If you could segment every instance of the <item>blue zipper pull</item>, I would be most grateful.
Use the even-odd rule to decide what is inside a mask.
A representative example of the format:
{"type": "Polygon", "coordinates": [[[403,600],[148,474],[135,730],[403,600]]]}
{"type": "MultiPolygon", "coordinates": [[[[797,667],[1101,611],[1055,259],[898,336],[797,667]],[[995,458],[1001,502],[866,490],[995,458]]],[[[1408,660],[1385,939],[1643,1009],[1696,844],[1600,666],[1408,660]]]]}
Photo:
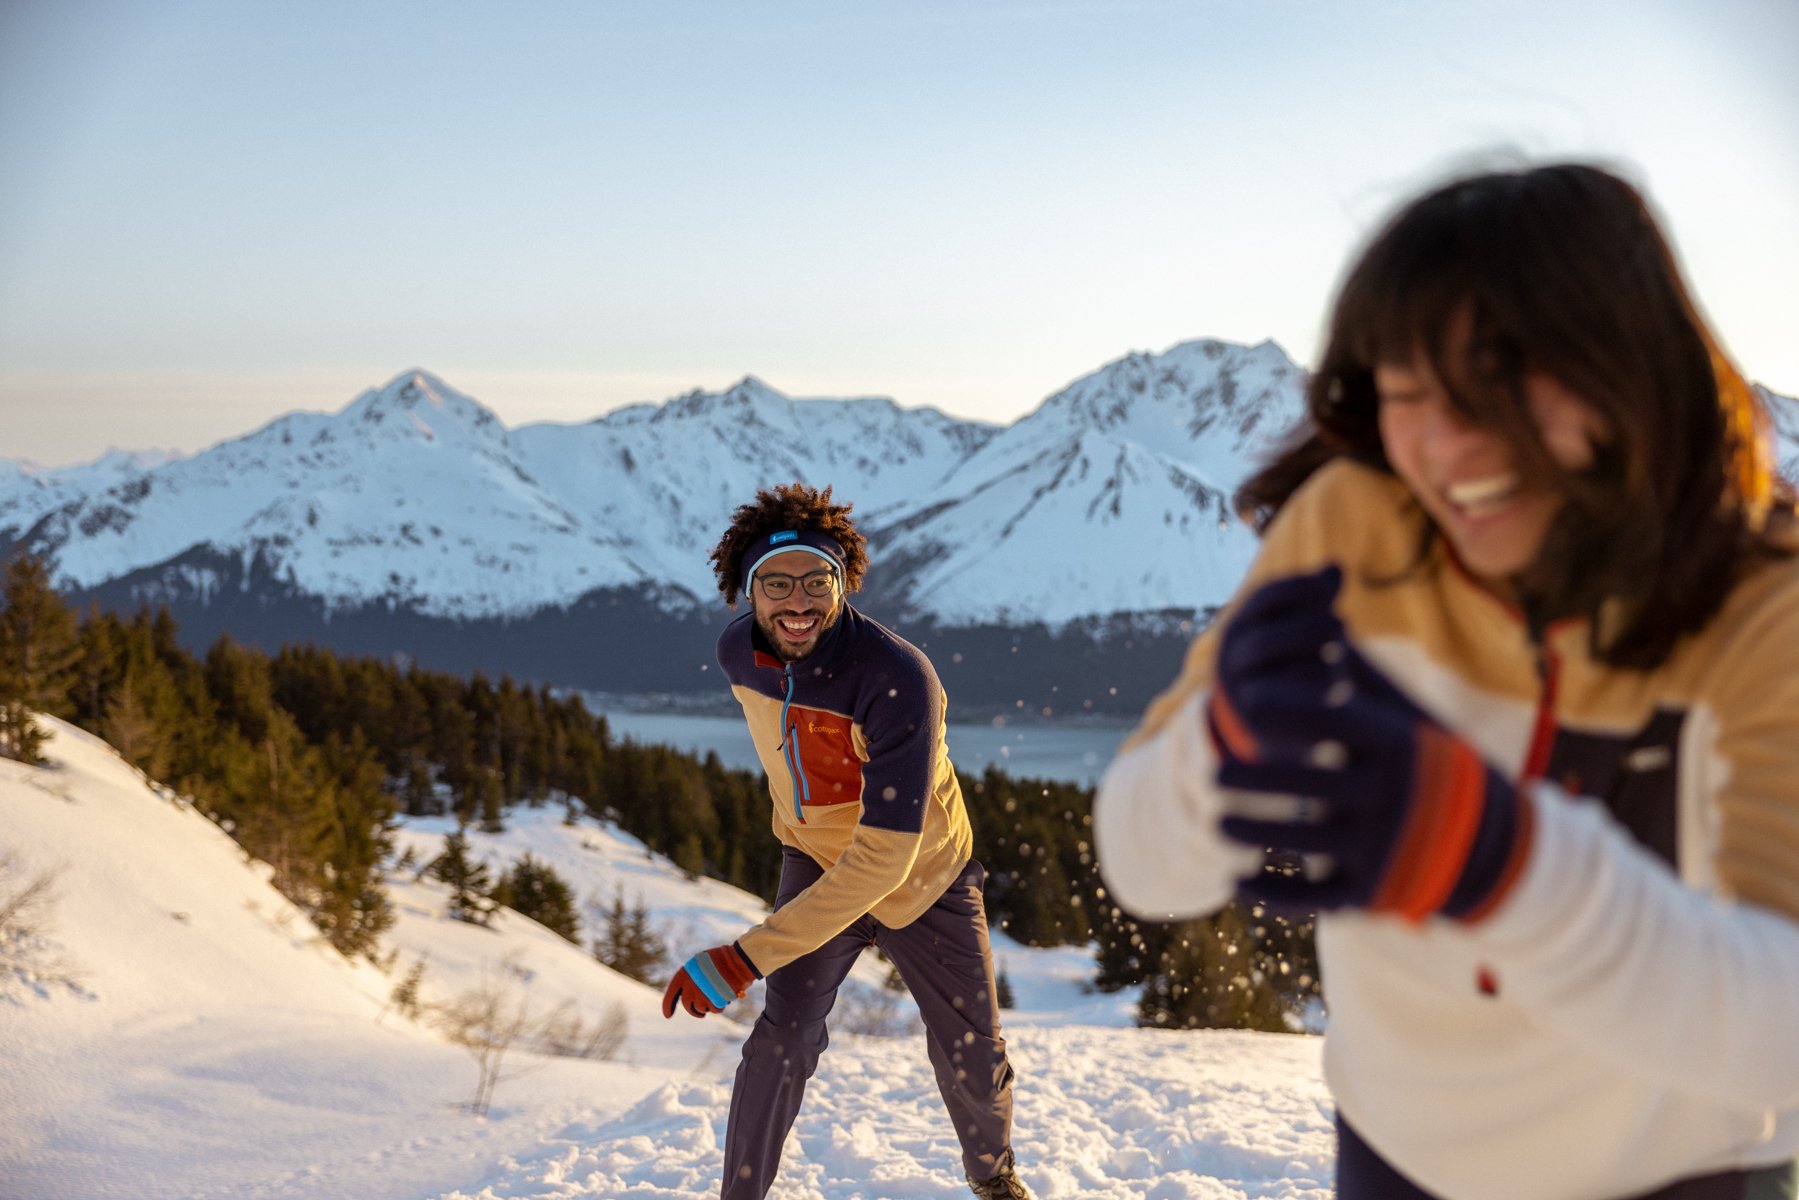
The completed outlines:
{"type": "Polygon", "coordinates": [[[793,664],[790,660],[784,669],[785,693],[781,716],[782,738],[780,747],[791,778],[795,820],[804,825],[803,799],[809,792],[799,759],[799,748],[795,736],[796,727],[789,724],[789,714],[795,683],[793,664]]]}
{"type": "Polygon", "coordinates": [[[788,723],[789,711],[792,699],[795,683],[792,671],[793,665],[790,661],[784,669],[785,691],[780,721],[781,725],[782,737],[780,747],[784,752],[787,747],[791,731],[788,723]]]}

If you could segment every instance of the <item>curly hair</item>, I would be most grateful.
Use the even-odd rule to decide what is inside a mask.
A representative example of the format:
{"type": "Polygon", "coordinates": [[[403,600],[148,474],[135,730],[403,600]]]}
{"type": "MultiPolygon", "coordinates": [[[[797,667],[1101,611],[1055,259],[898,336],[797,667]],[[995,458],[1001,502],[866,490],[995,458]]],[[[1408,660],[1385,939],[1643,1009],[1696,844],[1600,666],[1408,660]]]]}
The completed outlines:
{"type": "Polygon", "coordinates": [[[768,534],[788,529],[816,530],[833,538],[844,551],[844,585],[846,593],[858,591],[868,563],[865,540],[850,517],[854,504],[832,504],[832,488],[814,489],[797,481],[758,491],[754,500],[735,509],[731,524],[710,555],[719,589],[727,605],[735,608],[741,583],[742,555],[752,543],[768,534]]]}

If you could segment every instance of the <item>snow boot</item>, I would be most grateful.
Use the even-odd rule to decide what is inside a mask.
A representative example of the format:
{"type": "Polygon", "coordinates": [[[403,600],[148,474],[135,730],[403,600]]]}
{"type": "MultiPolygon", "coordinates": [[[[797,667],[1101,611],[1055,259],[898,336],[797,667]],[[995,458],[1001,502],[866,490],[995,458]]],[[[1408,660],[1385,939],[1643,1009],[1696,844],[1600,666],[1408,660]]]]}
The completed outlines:
{"type": "Polygon", "coordinates": [[[982,1200],[1036,1200],[1035,1196],[1016,1174],[1013,1151],[1009,1148],[1000,1160],[998,1172],[989,1179],[978,1181],[971,1176],[966,1177],[974,1195],[982,1200]]]}

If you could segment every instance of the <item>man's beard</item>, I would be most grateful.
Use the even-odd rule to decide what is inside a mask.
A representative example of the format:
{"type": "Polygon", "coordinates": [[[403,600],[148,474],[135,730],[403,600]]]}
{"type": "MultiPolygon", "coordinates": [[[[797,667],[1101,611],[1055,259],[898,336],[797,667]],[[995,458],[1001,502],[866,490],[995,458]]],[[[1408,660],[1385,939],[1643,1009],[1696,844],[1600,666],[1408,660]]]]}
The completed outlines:
{"type": "Polygon", "coordinates": [[[816,650],[820,638],[840,620],[845,606],[840,601],[827,612],[814,610],[810,614],[784,610],[764,614],[759,612],[755,614],[755,621],[763,636],[778,657],[785,661],[794,662],[803,660],[816,650]],[[808,639],[798,649],[788,642],[776,624],[778,618],[802,619],[807,616],[815,617],[818,622],[808,639]]]}

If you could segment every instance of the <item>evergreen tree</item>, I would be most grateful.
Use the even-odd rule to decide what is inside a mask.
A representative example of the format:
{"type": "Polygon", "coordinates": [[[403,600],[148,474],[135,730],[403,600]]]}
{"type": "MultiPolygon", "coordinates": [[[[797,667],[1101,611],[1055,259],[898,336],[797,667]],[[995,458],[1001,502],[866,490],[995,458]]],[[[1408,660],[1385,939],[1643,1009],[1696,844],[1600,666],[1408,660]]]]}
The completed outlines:
{"type": "Polygon", "coordinates": [[[1015,995],[1006,966],[1002,961],[996,976],[996,1000],[998,1007],[1004,1010],[1012,1010],[1015,1006],[1015,995]]]}
{"type": "Polygon", "coordinates": [[[502,771],[491,765],[479,769],[476,776],[475,793],[479,800],[482,832],[492,834],[504,832],[504,807],[507,794],[502,771]]]}
{"type": "Polygon", "coordinates": [[[392,907],[382,882],[381,865],[391,851],[396,804],[382,786],[381,768],[357,729],[347,739],[328,734],[320,750],[323,768],[330,777],[328,785],[315,789],[314,802],[318,807],[311,844],[311,915],[333,945],[345,954],[374,953],[380,935],[394,922],[392,907]]]}
{"type": "Polygon", "coordinates": [[[123,671],[125,629],[119,619],[94,604],[81,624],[76,684],[71,694],[76,721],[91,729],[98,714],[103,712],[112,688],[123,671]]]}
{"type": "Polygon", "coordinates": [[[172,747],[165,721],[173,708],[172,683],[163,667],[153,659],[142,663],[128,662],[119,681],[111,690],[101,709],[100,733],[125,759],[153,779],[165,779],[171,763],[172,747]]]}
{"type": "Polygon", "coordinates": [[[422,982],[426,968],[426,957],[422,954],[412,967],[390,988],[388,1004],[383,1010],[383,1016],[389,1008],[397,1011],[408,1020],[418,1021],[424,1013],[424,1003],[421,993],[422,982]]]}
{"type": "Polygon", "coordinates": [[[1170,939],[1159,959],[1157,972],[1145,982],[1139,1007],[1138,1024],[1176,1029],[1219,1028],[1291,1032],[1286,1018],[1293,1006],[1275,979],[1268,978],[1265,958],[1256,953],[1254,939],[1242,908],[1232,903],[1210,918],[1180,923],[1172,928],[1170,939]]]}
{"type": "Polygon", "coordinates": [[[401,796],[405,813],[410,816],[433,816],[442,814],[445,806],[434,785],[429,768],[421,755],[415,751],[408,756],[401,784],[401,796]]]}
{"type": "Polygon", "coordinates": [[[1095,987],[1102,992],[1110,993],[1141,984],[1152,972],[1161,952],[1166,926],[1138,922],[1108,900],[1099,908],[1095,942],[1096,974],[1095,987]]]}
{"type": "Polygon", "coordinates": [[[47,735],[35,724],[34,711],[60,716],[70,715],[70,690],[75,681],[80,652],[77,618],[51,586],[43,562],[25,553],[11,559],[0,576],[0,696],[0,755],[29,763],[38,763],[47,735]]]}
{"type": "Polygon", "coordinates": [[[454,832],[445,836],[445,850],[427,866],[426,873],[449,886],[452,892],[449,914],[452,918],[483,926],[487,925],[496,906],[490,895],[492,884],[490,873],[485,863],[471,859],[464,829],[460,827],[454,832]]]}
{"type": "MultiPolygon", "coordinates": [[[[83,635],[117,636],[118,652],[111,676],[104,681],[95,705],[79,714],[85,726],[101,733],[129,760],[152,778],[179,785],[199,772],[212,742],[216,711],[205,685],[202,665],[174,640],[174,627],[144,610],[107,633],[90,621],[83,635]]],[[[183,790],[195,792],[196,786],[183,786],[183,790]]]]}
{"type": "Polygon", "coordinates": [[[527,853],[503,874],[493,894],[494,901],[536,921],[577,945],[581,944],[578,913],[574,895],[567,883],[549,866],[527,853]]]}
{"type": "Polygon", "coordinates": [[[594,952],[599,961],[622,974],[642,982],[654,982],[662,971],[666,956],[666,946],[650,925],[647,909],[640,895],[635,904],[627,911],[621,885],[617,890],[602,933],[595,938],[594,952]]]}
{"type": "Polygon", "coordinates": [[[674,863],[689,881],[697,880],[704,874],[706,865],[704,856],[703,845],[697,832],[689,832],[681,838],[672,856],[674,863]]]}
{"type": "Polygon", "coordinates": [[[388,716],[388,727],[382,740],[389,756],[388,767],[391,774],[402,774],[402,768],[427,761],[432,732],[430,723],[431,711],[428,699],[418,684],[416,672],[403,675],[396,669],[386,668],[391,694],[388,716]]]}
{"type": "Polygon", "coordinates": [[[308,746],[294,722],[272,699],[267,660],[222,637],[209,652],[204,666],[207,688],[213,703],[213,734],[204,748],[202,798],[205,805],[249,853],[273,867],[272,884],[304,908],[312,908],[314,876],[321,866],[313,852],[313,840],[334,806],[334,798],[322,794],[330,785],[315,750],[308,746]]]}

